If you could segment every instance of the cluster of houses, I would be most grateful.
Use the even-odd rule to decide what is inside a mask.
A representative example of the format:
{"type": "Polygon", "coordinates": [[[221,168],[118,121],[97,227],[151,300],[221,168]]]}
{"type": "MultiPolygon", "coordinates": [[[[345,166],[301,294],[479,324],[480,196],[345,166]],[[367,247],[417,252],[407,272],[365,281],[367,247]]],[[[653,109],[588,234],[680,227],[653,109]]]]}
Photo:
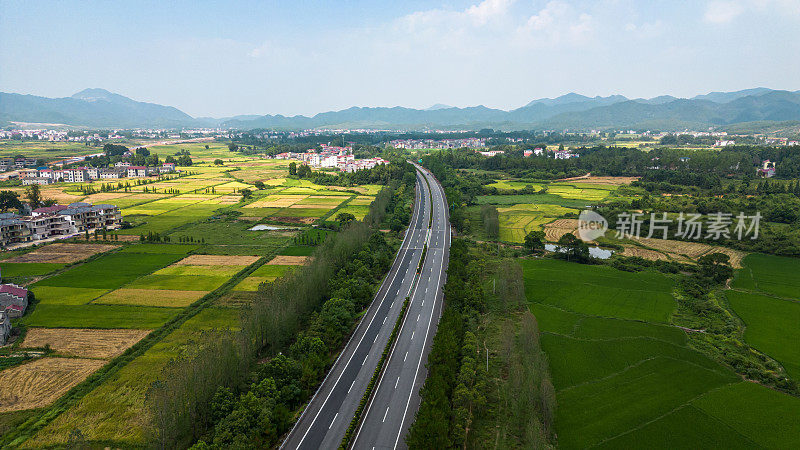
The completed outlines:
{"type": "MultiPolygon", "coordinates": [[[[523,157],[542,156],[546,153],[556,159],[565,159],[576,158],[580,156],[580,154],[572,153],[568,150],[557,150],[549,149],[536,148],[532,149],[527,149],[523,150],[523,157]]],[[[502,150],[490,150],[488,151],[478,151],[479,154],[487,157],[491,157],[506,153],[502,150]]]]}
{"type": "Polygon", "coordinates": [[[0,130],[0,139],[19,139],[34,140],[56,142],[73,142],[96,141],[101,141],[107,139],[124,139],[125,137],[114,132],[107,135],[103,134],[102,136],[98,133],[86,133],[79,135],[71,134],[67,131],[48,129],[15,129],[11,130],[0,130]]]}
{"type": "Polygon", "coordinates": [[[111,179],[145,177],[168,173],[175,172],[175,163],[165,163],[160,166],[150,167],[132,165],[128,162],[117,162],[114,167],[99,168],[95,167],[81,167],[69,169],[52,169],[48,167],[41,167],[33,169],[22,169],[20,173],[23,185],[45,185],[60,182],[83,182],[98,179],[111,179]]]}
{"type": "Polygon", "coordinates": [[[39,241],[56,237],[67,237],[85,232],[104,229],[118,229],[122,223],[122,215],[116,206],[107,204],[93,205],[89,203],[79,202],[66,205],[57,205],[35,209],[28,215],[22,215],[14,213],[0,213],[0,247],[39,241]]]}
{"type": "Polygon", "coordinates": [[[388,144],[397,149],[445,149],[468,148],[482,148],[486,147],[487,138],[482,138],[470,137],[472,138],[432,140],[434,139],[409,139],[391,140],[388,144]]]}
{"type": "Polygon", "coordinates": [[[380,157],[363,159],[356,159],[352,153],[352,147],[339,147],[322,145],[321,151],[317,152],[310,149],[304,153],[287,152],[278,154],[274,157],[277,159],[293,159],[300,160],[312,167],[317,168],[334,168],[344,172],[353,172],[363,169],[370,169],[378,165],[389,163],[380,157]]]}
{"type": "Polygon", "coordinates": [[[27,167],[32,167],[36,165],[36,159],[30,158],[19,158],[15,159],[9,158],[0,159],[0,172],[4,172],[14,170],[23,169],[27,167]]]}

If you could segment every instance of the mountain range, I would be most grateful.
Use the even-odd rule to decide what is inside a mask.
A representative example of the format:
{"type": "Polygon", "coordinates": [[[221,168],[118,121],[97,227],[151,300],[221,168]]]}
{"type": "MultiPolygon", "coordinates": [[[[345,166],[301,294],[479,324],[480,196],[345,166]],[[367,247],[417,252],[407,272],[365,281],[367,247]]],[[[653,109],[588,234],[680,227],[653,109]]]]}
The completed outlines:
{"type": "Polygon", "coordinates": [[[282,130],[320,128],[340,129],[345,128],[396,129],[470,129],[491,128],[507,130],[522,129],[536,130],[549,129],[589,130],[594,129],[647,129],[667,131],[713,127],[722,128],[752,122],[773,122],[800,121],[800,91],[788,91],[757,88],[731,92],[714,92],[685,99],[665,95],[647,99],[629,99],[621,95],[589,97],[573,93],[554,98],[535,99],[522,107],[508,111],[480,106],[461,108],[438,104],[426,109],[398,107],[354,107],[338,111],[324,112],[313,116],[247,115],[224,118],[194,118],[174,107],[136,101],[118,94],[97,88],[86,89],[66,98],[52,98],[0,92],[0,123],[14,122],[60,124],[97,128],[161,128],[216,127],[243,129],[277,129],[282,130]]]}

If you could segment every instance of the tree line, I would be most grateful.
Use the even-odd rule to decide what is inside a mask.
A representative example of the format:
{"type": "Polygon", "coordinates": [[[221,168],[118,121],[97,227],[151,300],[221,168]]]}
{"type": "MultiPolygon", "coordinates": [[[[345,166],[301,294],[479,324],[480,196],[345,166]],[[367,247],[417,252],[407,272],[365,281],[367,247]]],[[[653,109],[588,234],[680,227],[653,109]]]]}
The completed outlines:
{"type": "Polygon", "coordinates": [[[469,246],[464,239],[454,239],[451,246],[447,281],[444,287],[445,306],[428,359],[428,377],[420,393],[422,401],[406,440],[411,449],[481,447],[483,443],[500,444],[501,448],[515,447],[540,448],[549,446],[554,437],[552,427],[555,404],[555,393],[549,378],[546,358],[539,345],[539,333],[535,318],[527,309],[521,268],[518,263],[507,261],[487,262],[481,249],[469,246]],[[503,347],[493,353],[486,345],[488,330],[487,323],[496,320],[504,322],[492,330],[502,333],[503,347]],[[499,433],[492,427],[491,436],[478,435],[476,423],[491,421],[504,425],[499,433]],[[488,274],[494,277],[494,287],[491,292],[485,290],[488,274]],[[508,381],[497,381],[497,371],[508,373],[508,381]]]}

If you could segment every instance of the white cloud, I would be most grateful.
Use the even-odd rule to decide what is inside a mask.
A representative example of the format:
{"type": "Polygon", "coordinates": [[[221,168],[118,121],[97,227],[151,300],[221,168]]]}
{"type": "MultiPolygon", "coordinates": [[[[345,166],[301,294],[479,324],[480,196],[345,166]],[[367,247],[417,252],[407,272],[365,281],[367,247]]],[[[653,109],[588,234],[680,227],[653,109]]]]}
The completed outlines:
{"type": "Polygon", "coordinates": [[[516,33],[517,41],[524,45],[536,45],[564,43],[573,44],[580,44],[588,42],[595,29],[595,20],[589,13],[576,11],[571,5],[561,1],[553,0],[546,4],[544,8],[537,13],[529,17],[526,22],[517,28],[516,33]]]}
{"type": "Polygon", "coordinates": [[[509,7],[514,3],[514,0],[486,0],[476,5],[470,6],[465,12],[466,15],[472,19],[475,24],[479,25],[483,25],[492,20],[498,17],[504,16],[507,12],[509,7]]]}
{"type": "Polygon", "coordinates": [[[730,22],[742,14],[745,10],[744,6],[739,1],[729,1],[715,0],[708,3],[704,17],[704,21],[715,24],[725,24],[730,22]]]}

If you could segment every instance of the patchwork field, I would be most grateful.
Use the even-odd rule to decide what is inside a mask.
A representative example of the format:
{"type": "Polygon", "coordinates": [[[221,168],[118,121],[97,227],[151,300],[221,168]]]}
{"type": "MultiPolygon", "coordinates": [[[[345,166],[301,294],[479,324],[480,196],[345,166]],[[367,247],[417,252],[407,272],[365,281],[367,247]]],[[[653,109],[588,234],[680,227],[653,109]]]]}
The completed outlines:
{"type": "Polygon", "coordinates": [[[212,337],[207,333],[215,329],[236,328],[239,313],[236,309],[210,307],[203,310],[144,353],[141,357],[135,359],[125,366],[113,377],[89,393],[76,405],[59,416],[27,442],[26,446],[37,447],[67,442],[70,434],[76,427],[80,428],[88,440],[115,441],[119,446],[126,447],[140,445],[144,442],[145,430],[147,423],[144,396],[147,388],[158,376],[163,368],[171,359],[192,351],[196,347],[191,343],[198,338],[208,339],[212,337]]]}
{"type": "Polygon", "coordinates": [[[675,303],[670,294],[671,280],[655,272],[628,273],[601,266],[585,266],[553,260],[528,260],[523,262],[526,294],[539,325],[542,347],[548,355],[557,401],[555,424],[560,448],[650,448],[759,447],[788,448],[800,444],[800,433],[788,438],[778,428],[787,422],[788,429],[797,429],[797,423],[788,424],[785,415],[797,414],[800,400],[742,380],[731,371],[689,347],[684,331],[666,324],[675,303]],[[761,430],[753,423],[769,423],[761,430]]]}
{"type": "Polygon", "coordinates": [[[35,418],[46,426],[22,445],[26,447],[69,446],[70,435],[77,429],[94,445],[118,447],[144,446],[148,417],[143,403],[146,390],[170,360],[196,352],[198,339],[213,339],[213,333],[237,327],[241,308],[255,298],[258,285],[275,279],[305,262],[325,233],[307,226],[324,218],[331,221],[337,208],[362,218],[382,185],[346,187],[320,186],[309,181],[287,177],[288,162],[230,153],[226,144],[206,142],[148,147],[162,157],[188,149],[195,164],[184,169],[184,175],[131,180],[119,190],[86,194],[86,190],[104,191],[118,188],[116,182],[51,185],[42,188],[43,197],[64,203],[82,200],[118,205],[130,227],[118,231],[114,245],[62,243],[46,245],[33,252],[14,251],[0,255],[0,267],[4,278],[27,281],[37,300],[18,324],[29,327],[19,349],[51,348],[52,355],[1,371],[0,378],[23,395],[0,397],[0,425],[27,427],[16,415],[35,418]],[[53,415],[47,405],[109,361],[122,363],[109,367],[113,375],[94,385],[60,415],[53,415]],[[144,338],[148,349],[131,360],[113,359],[144,338]],[[279,255],[235,283],[229,281],[247,267],[269,255],[279,255]],[[187,319],[171,332],[152,340],[145,338],[175,318],[187,319]],[[280,230],[250,230],[255,224],[291,223],[280,230]],[[266,189],[255,189],[255,181],[265,182],[266,189]],[[242,198],[242,189],[250,190],[249,198],[242,198]],[[214,159],[222,159],[222,166],[214,164],[214,159]],[[18,390],[14,383],[26,385],[18,390]]]}
{"type": "Polygon", "coordinates": [[[554,221],[560,216],[570,212],[574,212],[574,210],[554,205],[517,204],[509,207],[498,207],[500,226],[500,240],[510,242],[523,242],[526,234],[531,231],[536,230],[541,230],[544,224],[554,221]]]}

